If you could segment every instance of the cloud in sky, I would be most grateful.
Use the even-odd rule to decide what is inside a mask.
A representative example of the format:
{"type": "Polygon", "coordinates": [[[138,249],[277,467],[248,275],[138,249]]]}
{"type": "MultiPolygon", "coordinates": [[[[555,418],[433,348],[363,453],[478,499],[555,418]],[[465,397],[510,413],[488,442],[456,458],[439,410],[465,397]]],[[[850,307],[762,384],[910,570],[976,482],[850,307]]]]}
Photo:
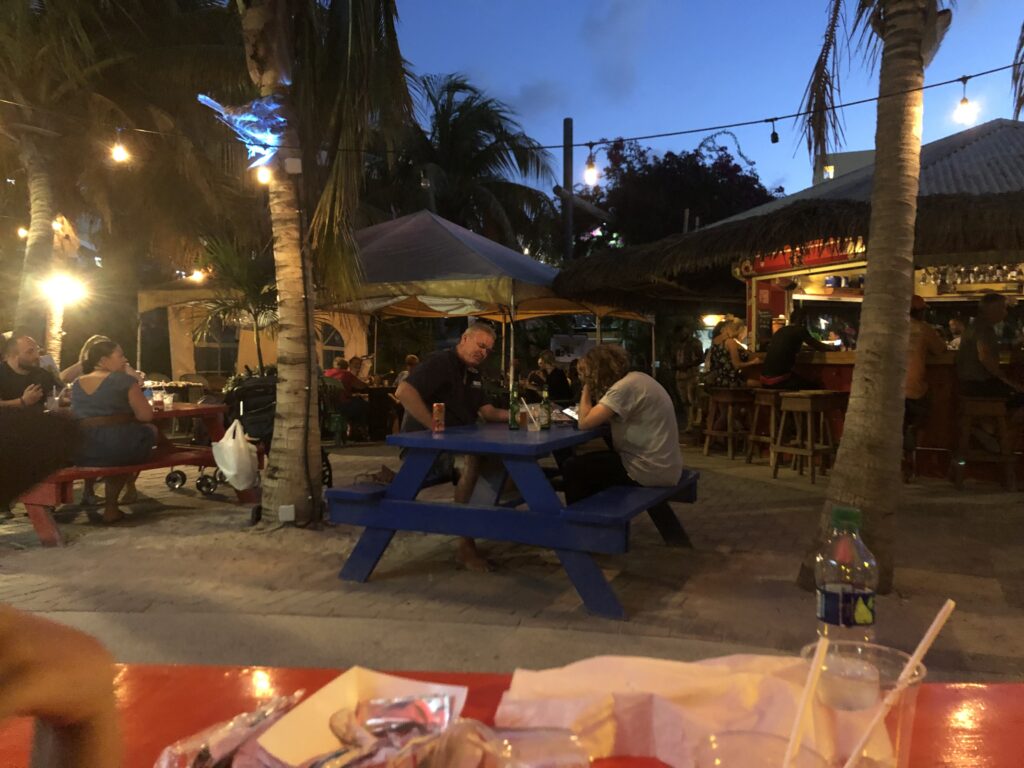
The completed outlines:
{"type": "Polygon", "coordinates": [[[588,10],[582,21],[581,30],[582,41],[592,62],[596,87],[617,98],[629,97],[637,83],[637,56],[643,41],[643,32],[650,5],[649,0],[592,0],[588,5],[588,10]]]}
{"type": "Polygon", "coordinates": [[[510,97],[509,101],[519,115],[539,115],[555,110],[564,111],[568,109],[569,91],[564,84],[550,78],[541,78],[526,83],[520,86],[516,94],[510,97]]]}

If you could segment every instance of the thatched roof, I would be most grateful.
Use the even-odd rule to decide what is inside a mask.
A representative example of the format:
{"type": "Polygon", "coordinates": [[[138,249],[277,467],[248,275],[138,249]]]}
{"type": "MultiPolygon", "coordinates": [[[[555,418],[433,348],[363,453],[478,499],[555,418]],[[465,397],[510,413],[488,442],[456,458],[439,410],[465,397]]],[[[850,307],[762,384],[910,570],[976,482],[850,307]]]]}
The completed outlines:
{"type": "MultiPolygon", "coordinates": [[[[870,257],[870,200],[874,169],[873,163],[831,180],[757,207],[689,234],[676,234],[656,242],[590,257],[564,269],[555,284],[556,291],[576,298],[636,291],[650,291],[653,284],[668,282],[687,286],[702,271],[728,267],[738,259],[831,238],[864,238],[870,257]]],[[[1024,123],[1000,118],[922,146],[920,188],[914,259],[919,266],[1024,261],[1024,123]]]]}

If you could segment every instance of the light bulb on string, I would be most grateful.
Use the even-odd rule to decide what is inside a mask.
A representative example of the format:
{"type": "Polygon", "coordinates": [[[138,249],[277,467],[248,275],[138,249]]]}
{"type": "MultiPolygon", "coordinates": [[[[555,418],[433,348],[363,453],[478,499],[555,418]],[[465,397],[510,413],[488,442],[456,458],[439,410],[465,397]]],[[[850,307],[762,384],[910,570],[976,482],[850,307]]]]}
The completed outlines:
{"type": "Polygon", "coordinates": [[[773,145],[779,143],[779,136],[776,130],[776,119],[771,119],[769,122],[771,123],[772,129],[770,136],[770,141],[773,145]]]}
{"type": "Polygon", "coordinates": [[[20,239],[26,239],[29,234],[29,230],[25,227],[22,226],[17,228],[17,234],[20,239]]]}
{"type": "Polygon", "coordinates": [[[126,147],[119,141],[111,147],[110,155],[113,161],[117,163],[125,163],[130,160],[131,156],[126,147]]]}
{"type": "Polygon", "coordinates": [[[952,117],[954,122],[967,126],[973,125],[977,122],[980,111],[980,104],[977,102],[972,102],[967,98],[966,91],[966,87],[969,77],[965,76],[960,79],[963,87],[963,93],[962,98],[955,109],[952,117]]]}
{"type": "Polygon", "coordinates": [[[256,178],[259,183],[263,185],[269,185],[273,178],[273,174],[270,168],[266,166],[259,166],[256,171],[256,178]]]}
{"type": "Polygon", "coordinates": [[[597,168],[593,150],[593,144],[588,144],[589,154],[585,166],[583,177],[585,185],[592,187],[596,186],[599,180],[599,173],[597,168]]]}

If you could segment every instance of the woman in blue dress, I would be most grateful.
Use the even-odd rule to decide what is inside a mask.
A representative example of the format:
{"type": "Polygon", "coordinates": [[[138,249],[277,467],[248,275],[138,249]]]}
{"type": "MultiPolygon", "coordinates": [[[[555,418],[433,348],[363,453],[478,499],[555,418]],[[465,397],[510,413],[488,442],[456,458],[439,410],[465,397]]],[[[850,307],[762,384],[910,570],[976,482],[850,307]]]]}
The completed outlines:
{"type": "MultiPolygon", "coordinates": [[[[71,411],[82,429],[82,439],[74,462],[79,466],[96,467],[127,466],[144,463],[150,458],[157,439],[157,429],[152,425],[153,411],[142,392],[137,379],[126,372],[127,361],[120,346],[110,340],[94,343],[83,360],[83,375],[76,380],[71,390],[71,411]]],[[[129,475],[115,475],[105,478],[106,492],[104,522],[114,523],[124,516],[118,506],[118,496],[129,475]]]]}

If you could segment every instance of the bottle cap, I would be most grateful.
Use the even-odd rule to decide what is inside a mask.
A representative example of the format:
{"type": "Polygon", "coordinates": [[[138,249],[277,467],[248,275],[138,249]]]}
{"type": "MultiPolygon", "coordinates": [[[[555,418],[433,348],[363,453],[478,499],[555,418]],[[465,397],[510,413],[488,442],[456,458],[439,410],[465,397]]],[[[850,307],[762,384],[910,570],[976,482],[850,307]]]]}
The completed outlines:
{"type": "Polygon", "coordinates": [[[862,514],[860,510],[856,508],[836,505],[832,507],[831,518],[831,523],[833,528],[850,529],[848,528],[859,529],[862,524],[862,514]]]}

